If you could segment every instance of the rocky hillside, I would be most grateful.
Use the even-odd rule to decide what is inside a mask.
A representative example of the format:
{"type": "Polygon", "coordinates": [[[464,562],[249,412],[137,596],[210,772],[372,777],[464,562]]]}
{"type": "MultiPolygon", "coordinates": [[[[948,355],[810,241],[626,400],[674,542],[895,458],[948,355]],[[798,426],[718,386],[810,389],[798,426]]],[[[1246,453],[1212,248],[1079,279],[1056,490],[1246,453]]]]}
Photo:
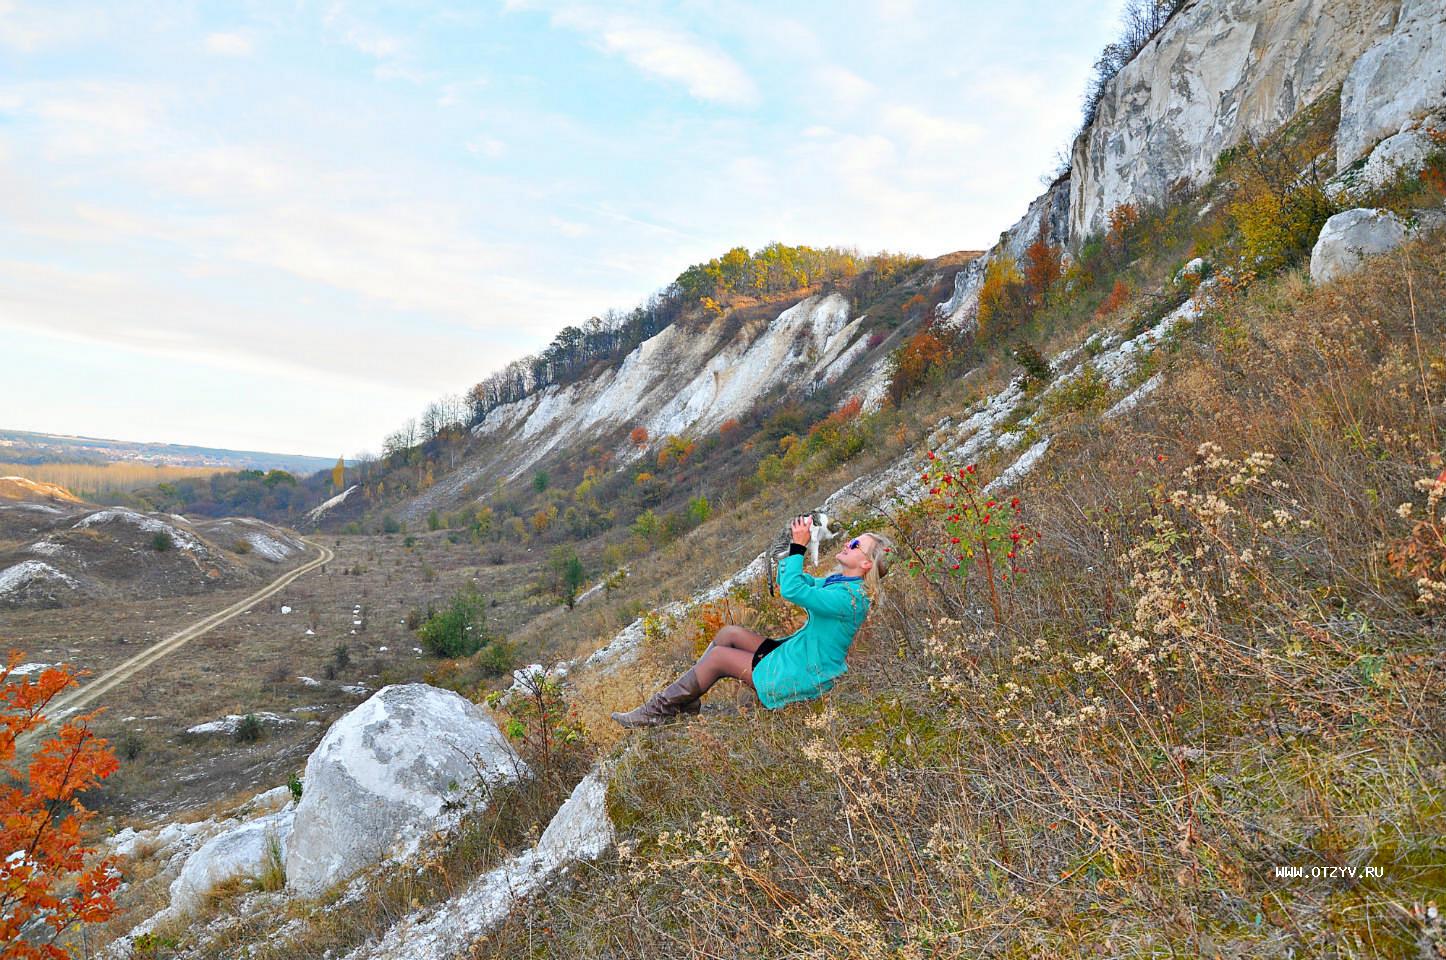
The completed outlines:
{"type": "MultiPolygon", "coordinates": [[[[398,519],[416,521],[433,511],[486,502],[494,490],[545,465],[590,460],[583,452],[597,446],[617,468],[657,454],[660,443],[670,436],[700,438],[756,411],[764,399],[779,403],[826,394],[835,406],[860,398],[864,409],[877,409],[887,387],[889,356],[917,326],[920,318],[899,317],[899,303],[950,281],[977,253],[965,252],[934,260],[863,303],[845,286],[773,303],[764,302],[718,313],[705,311],[684,317],[641,344],[616,365],[604,367],[591,376],[563,385],[550,385],[519,400],[496,406],[471,430],[473,454],[425,492],[395,508],[398,519]],[[648,440],[638,443],[632,437],[639,428],[648,440]]],[[[332,516],[355,515],[339,509],[332,516]]]]}
{"type": "Polygon", "coordinates": [[[80,500],[61,488],[16,477],[0,477],[0,607],[62,607],[93,600],[172,597],[273,579],[277,568],[291,565],[307,551],[304,543],[290,532],[258,520],[243,518],[191,520],[179,515],[142,513],[122,507],[102,508],[80,500]]]}
{"type": "MultiPolygon", "coordinates": [[[[618,630],[596,627],[635,609],[598,592],[588,616],[543,617],[515,640],[568,658],[522,674],[472,722],[512,731],[529,773],[414,862],[342,870],[289,891],[292,850],[250,841],[244,867],[205,876],[214,896],[193,912],[153,891],[211,868],[169,844],[145,903],[172,903],[160,923],[116,930],[116,954],[273,957],[632,956],[673,952],[773,956],[1446,956],[1440,813],[1446,800],[1444,528],[1446,241],[1437,218],[1446,196],[1445,12],[1437,4],[1200,0],[1185,5],[1109,86],[1073,163],[986,255],[960,269],[934,310],[968,345],[912,400],[863,414],[874,442],[843,461],[797,436],[758,475],[773,484],[628,567],[632,598],[674,593],[618,630]],[[754,543],[775,500],[836,506],[850,533],[879,526],[899,538],[902,556],[839,685],[826,698],[777,711],[739,710],[720,689],[689,724],[625,735],[606,719],[684,668],[725,621],[783,636],[792,613],[758,587],[754,543]],[[1069,250],[1067,269],[1034,292],[999,268],[1042,240],[1069,250]],[[1295,166],[1283,180],[1261,182],[1254,138],[1295,166]],[[704,583],[679,596],[677,569],[704,583]],[[543,884],[574,862],[571,883],[543,884]]],[[[623,464],[637,455],[631,429],[679,435],[714,428],[778,385],[881,398],[879,355],[842,299],[819,292],[772,316],[669,328],[601,375],[494,409],[477,429],[487,452],[409,503],[416,518],[583,444],[606,445],[623,464]]],[[[445,811],[451,772],[362,738],[314,753],[399,805],[416,796],[445,811]],[[377,753],[407,768],[386,774],[377,753]],[[437,767],[425,792],[414,776],[437,767]]],[[[447,677],[469,688],[465,663],[447,677]]]]}

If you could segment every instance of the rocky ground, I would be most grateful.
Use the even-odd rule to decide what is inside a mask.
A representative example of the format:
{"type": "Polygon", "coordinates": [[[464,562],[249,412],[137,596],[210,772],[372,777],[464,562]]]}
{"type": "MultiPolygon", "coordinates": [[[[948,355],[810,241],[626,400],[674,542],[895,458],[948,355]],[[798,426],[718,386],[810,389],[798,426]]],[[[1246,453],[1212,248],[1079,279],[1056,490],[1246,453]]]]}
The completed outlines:
{"type": "MultiPolygon", "coordinates": [[[[322,536],[336,559],[163,658],[100,699],[104,709],[92,723],[121,757],[121,768],[88,803],[120,824],[148,822],[284,782],[299,768],[331,722],[385,684],[428,678],[438,666],[406,624],[412,612],[443,604],[468,581],[496,600],[496,630],[504,634],[552,603],[526,594],[533,575],[530,563],[490,565],[471,542],[450,543],[443,532],[414,536],[322,536]],[[262,719],[260,739],[242,743],[235,732],[236,718],[255,713],[262,719]]],[[[270,576],[237,586],[213,586],[196,596],[87,601],[63,608],[0,610],[0,647],[21,651],[26,664],[66,664],[97,677],[171,634],[244,598],[298,564],[299,560],[267,565],[270,576]]]]}

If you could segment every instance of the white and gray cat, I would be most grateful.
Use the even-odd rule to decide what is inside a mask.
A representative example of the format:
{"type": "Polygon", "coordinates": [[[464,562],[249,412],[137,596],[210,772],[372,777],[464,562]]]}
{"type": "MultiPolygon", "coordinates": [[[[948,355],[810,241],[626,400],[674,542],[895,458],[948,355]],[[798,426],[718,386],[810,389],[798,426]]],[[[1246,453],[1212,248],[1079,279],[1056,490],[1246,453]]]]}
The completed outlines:
{"type": "MultiPolygon", "coordinates": [[[[769,592],[771,596],[776,594],[777,568],[781,560],[789,555],[792,542],[792,518],[784,530],[769,546],[765,554],[765,560],[768,576],[769,592]]],[[[810,515],[812,519],[812,526],[810,532],[810,540],[807,545],[813,565],[818,565],[819,546],[822,542],[833,539],[841,532],[841,528],[834,528],[830,517],[822,511],[813,511],[810,515]]]]}

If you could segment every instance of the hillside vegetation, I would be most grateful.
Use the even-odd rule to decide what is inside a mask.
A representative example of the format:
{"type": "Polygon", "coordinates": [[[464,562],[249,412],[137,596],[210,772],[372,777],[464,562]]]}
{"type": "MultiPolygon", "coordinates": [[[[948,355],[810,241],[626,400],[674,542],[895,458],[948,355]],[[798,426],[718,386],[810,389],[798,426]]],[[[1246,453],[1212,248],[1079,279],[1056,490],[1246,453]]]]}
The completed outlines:
{"type": "MultiPolygon", "coordinates": [[[[1326,97],[1271,140],[1222,155],[1216,180],[1153,208],[1123,206],[1068,259],[1041,239],[1022,262],[986,278],[977,328],[951,331],[922,316],[895,341],[894,399],[877,411],[779,406],[726,445],[680,439],[605,486],[607,463],[579,463],[580,477],[535,476],[515,491],[503,539],[580,551],[611,588],[572,610],[557,606],[508,638],[534,658],[581,658],[641,613],[646,629],[640,658],[625,669],[574,670],[566,688],[501,709],[524,757],[542,773],[537,786],[504,798],[415,877],[383,879],[363,897],[293,913],[285,939],[264,932],[283,920],[252,913],[218,940],[167,931],[184,955],[319,956],[355,945],[420,904],[439,903],[549,816],[565,786],[602,755],[619,759],[608,797],[618,848],[517,910],[470,954],[479,957],[699,955],[817,957],[1251,956],[1422,957],[1446,950],[1438,908],[1446,891],[1443,610],[1446,606],[1446,412],[1446,234],[1428,233],[1340,282],[1313,287],[1303,262],[1334,202],[1310,167],[1335,127],[1335,100],[1326,97]],[[729,621],[778,637],[796,625],[797,611],[753,584],[675,620],[651,612],[737,571],[789,512],[895,460],[1011,380],[1024,386],[1012,444],[971,465],[917,455],[927,493],[920,502],[884,501],[846,519],[850,531],[885,529],[903,553],[850,657],[851,671],[824,699],[769,712],[752,709],[733,683],[712,690],[700,719],[626,734],[606,718],[678,674],[729,621]],[[1090,364],[1105,336],[1140,333],[1192,298],[1199,311],[1138,365],[1121,391],[1090,364]],[[665,477],[656,505],[592,534],[571,533],[566,516],[600,486],[619,512],[642,473],[665,477]],[[1046,433],[1049,453],[1010,489],[985,494],[982,485],[1046,433]],[[670,472],[696,463],[730,481],[703,503],[670,472]],[[1106,414],[1147,382],[1154,390],[1129,413],[1106,414]],[[1086,361],[1079,376],[1063,381],[1062,354],[1086,361]]],[[[1446,201],[1446,150],[1365,200],[1410,215],[1446,201]]],[[[442,664],[430,679],[479,699],[503,685],[488,651],[442,664]]],[[[439,515],[432,537],[477,531],[439,515]]]]}
{"type": "MultiPolygon", "coordinates": [[[[1039,538],[1006,580],[971,563],[914,578],[898,569],[853,656],[854,672],[824,700],[765,713],[728,714],[633,735],[610,794],[622,840],[616,857],[580,871],[576,887],[552,891],[475,949],[473,956],[631,956],[669,953],[841,957],[1160,955],[1419,957],[1440,949],[1446,855],[1439,828],[1446,791],[1443,630],[1446,476],[1441,458],[1446,242],[1438,233],[1334,286],[1313,290],[1295,264],[1249,281],[1221,282],[1197,325],[1158,356],[1164,383],[1136,416],[1105,422],[1086,391],[1051,413],[1065,425],[1046,463],[1018,493],[1025,523],[1039,538]]],[[[724,618],[768,629],[779,613],[754,594],[702,612],[651,644],[657,677],[679,668],[724,618]]],[[[882,521],[923,556],[947,538],[947,504],[937,496],[882,521]]],[[[635,698],[631,684],[585,716],[602,750],[620,738],[601,712],[635,698]]],[[[1120,304],[1121,323],[1136,323],[1149,298],[1120,304]]],[[[977,529],[974,555],[986,555],[990,533],[977,529]]],[[[1094,323],[1076,314],[1076,337],[1094,323]]]]}

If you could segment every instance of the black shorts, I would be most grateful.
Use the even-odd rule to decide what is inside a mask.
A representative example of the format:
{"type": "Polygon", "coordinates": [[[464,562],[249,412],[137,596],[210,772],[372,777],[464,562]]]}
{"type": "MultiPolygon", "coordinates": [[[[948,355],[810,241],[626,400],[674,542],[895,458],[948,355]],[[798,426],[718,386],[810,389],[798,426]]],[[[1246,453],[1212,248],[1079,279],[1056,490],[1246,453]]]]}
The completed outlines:
{"type": "Polygon", "coordinates": [[[782,645],[782,641],[765,638],[753,654],[752,661],[752,667],[756,668],[759,662],[769,653],[782,645]]]}

